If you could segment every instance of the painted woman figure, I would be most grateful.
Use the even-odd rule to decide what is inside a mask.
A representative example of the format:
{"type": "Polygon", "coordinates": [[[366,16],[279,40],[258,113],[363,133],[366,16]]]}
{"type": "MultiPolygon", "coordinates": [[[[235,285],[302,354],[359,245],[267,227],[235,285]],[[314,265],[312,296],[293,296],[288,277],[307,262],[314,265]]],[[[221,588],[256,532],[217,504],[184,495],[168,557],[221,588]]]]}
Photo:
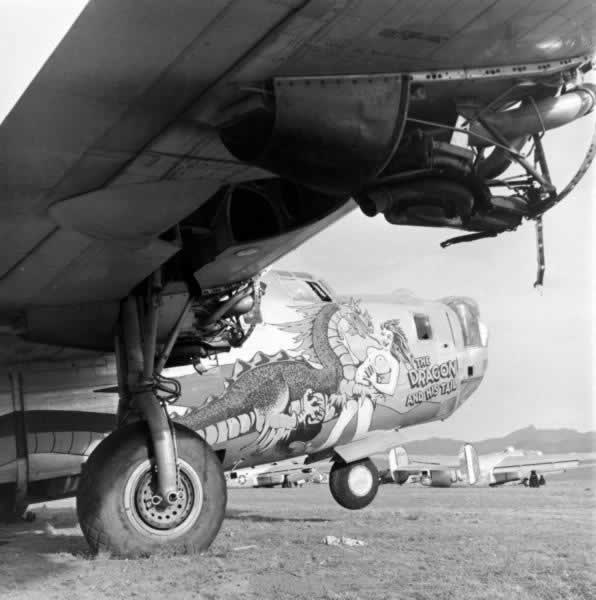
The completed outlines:
{"type": "MultiPolygon", "coordinates": [[[[384,395],[391,396],[395,393],[399,376],[400,361],[413,366],[413,357],[409,349],[406,336],[397,319],[382,322],[380,333],[381,340],[378,346],[372,346],[368,348],[366,357],[356,370],[350,396],[347,400],[332,431],[323,445],[331,446],[337,443],[346,427],[353,419],[357,418],[354,439],[362,436],[369,430],[377,400],[384,395]]],[[[346,339],[344,343],[349,352],[356,359],[346,339]]]]}
{"type": "Polygon", "coordinates": [[[370,427],[375,406],[380,394],[392,397],[396,390],[400,371],[400,361],[413,367],[413,357],[409,348],[406,335],[400,325],[398,319],[385,321],[381,324],[380,333],[381,348],[370,347],[367,352],[367,357],[357,370],[355,376],[356,383],[368,387],[368,390],[361,394],[360,407],[358,413],[357,436],[361,435],[367,431],[370,427]]]}
{"type": "Polygon", "coordinates": [[[378,392],[390,396],[394,394],[399,376],[400,361],[413,366],[413,358],[408,346],[407,338],[399,323],[399,319],[394,319],[381,323],[380,334],[381,348],[368,348],[366,360],[358,367],[355,377],[356,382],[362,385],[373,386],[378,392]]]}

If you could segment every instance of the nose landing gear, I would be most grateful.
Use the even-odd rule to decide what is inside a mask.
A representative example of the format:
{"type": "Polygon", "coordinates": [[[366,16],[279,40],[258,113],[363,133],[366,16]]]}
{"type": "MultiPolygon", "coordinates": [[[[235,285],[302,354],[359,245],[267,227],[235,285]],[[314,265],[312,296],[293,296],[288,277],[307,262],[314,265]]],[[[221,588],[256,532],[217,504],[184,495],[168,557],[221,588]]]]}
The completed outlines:
{"type": "Polygon", "coordinates": [[[330,472],[329,481],[330,490],[333,497],[344,508],[355,510],[361,509],[369,505],[374,499],[377,493],[379,485],[379,478],[376,466],[370,459],[368,458],[349,463],[335,462],[330,472]]]}

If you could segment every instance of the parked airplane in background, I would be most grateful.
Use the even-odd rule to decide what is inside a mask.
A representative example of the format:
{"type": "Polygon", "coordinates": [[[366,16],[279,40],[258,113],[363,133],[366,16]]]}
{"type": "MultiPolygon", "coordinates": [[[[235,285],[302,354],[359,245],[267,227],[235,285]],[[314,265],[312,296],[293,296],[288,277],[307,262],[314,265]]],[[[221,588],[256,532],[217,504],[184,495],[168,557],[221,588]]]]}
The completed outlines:
{"type": "Polygon", "coordinates": [[[165,366],[189,364],[250,342],[253,325],[244,318],[259,303],[261,270],[358,206],[368,216],[382,214],[391,224],[453,228],[466,234],[445,244],[499,235],[529,220],[537,224],[539,285],[545,272],[541,216],[566,197],[586,171],[594,155],[595,141],[568,185],[559,191],[552,183],[542,143],[543,133],[587,115],[596,105],[594,88],[583,82],[595,48],[592,3],[580,0],[558,3],[523,0],[434,1],[390,0],[381,2],[229,0],[161,2],[142,0],[104,0],[88,4],[0,126],[0,354],[2,406],[10,406],[9,431],[17,430],[14,480],[20,499],[29,497],[29,449],[90,451],[95,424],[66,438],[52,434],[67,428],[89,382],[118,383],[117,429],[91,453],[78,486],[77,507],[81,528],[92,549],[124,554],[147,553],[168,543],[204,550],[218,533],[225,511],[226,487],[220,458],[239,455],[255,463],[275,455],[334,451],[349,465],[335,471],[333,487],[343,496],[349,472],[363,491],[370,476],[368,463],[351,464],[373,450],[370,441],[350,441],[381,425],[404,426],[448,415],[468,396],[480,371],[462,338],[465,328],[449,321],[466,302],[420,304],[427,321],[398,305],[369,324],[359,306],[320,302],[324,308],[288,315],[286,334],[297,332],[302,361],[276,356],[277,367],[248,363],[231,375],[247,383],[243,391],[237,382],[193,420],[208,441],[169,419],[163,405],[180,397],[182,385],[163,376],[165,366]],[[35,406],[66,413],[27,429],[23,413],[33,398],[35,406]],[[503,175],[512,163],[519,168],[513,179],[503,175]],[[437,338],[426,340],[430,325],[437,338]],[[400,326],[379,326],[400,319],[400,326]],[[452,134],[464,131],[460,144],[452,134]],[[302,320],[313,326],[301,332],[302,320]],[[296,384],[304,376],[309,388],[296,384]]]}
{"type": "MultiPolygon", "coordinates": [[[[369,505],[378,491],[378,473],[369,456],[392,448],[400,438],[397,429],[448,417],[478,388],[487,366],[487,332],[472,299],[451,297],[434,303],[390,294],[365,308],[358,300],[339,301],[326,283],[308,274],[272,270],[260,280],[260,302],[246,317],[254,331],[243,347],[195,364],[198,373],[192,368],[171,369],[163,379],[164,391],[173,374],[178,374],[185,405],[171,408],[173,420],[197,432],[213,447],[232,483],[239,469],[256,484],[260,474],[272,474],[272,463],[302,457],[303,467],[322,458],[333,458],[329,484],[334,498],[344,507],[355,509],[369,505]]],[[[9,394],[1,397],[2,427],[0,438],[0,480],[5,498],[21,497],[21,503],[74,494],[82,463],[106,432],[115,427],[118,399],[115,386],[100,387],[115,376],[114,364],[105,364],[102,369],[92,368],[80,373],[56,370],[56,364],[34,367],[22,375],[23,409],[15,411],[9,394]],[[26,447],[27,481],[18,480],[18,444],[26,447]],[[59,398],[61,410],[52,410],[59,398]]],[[[166,508],[159,510],[149,503],[139,519],[175,518],[166,508]]]]}
{"type": "Polygon", "coordinates": [[[226,484],[229,489],[240,488],[259,487],[257,479],[260,474],[267,472],[271,469],[271,465],[264,465],[257,467],[251,467],[243,469],[228,471],[225,474],[226,484]]]}
{"type": "Polygon", "coordinates": [[[533,470],[538,474],[562,472],[579,467],[580,461],[575,455],[553,455],[545,456],[539,451],[530,451],[520,450],[510,447],[501,452],[478,455],[472,444],[466,444],[462,447],[457,461],[451,462],[431,457],[409,457],[403,446],[390,450],[388,458],[390,472],[394,481],[401,484],[405,483],[411,475],[419,476],[421,482],[434,487],[450,487],[453,483],[481,484],[496,486],[508,483],[522,481],[530,476],[533,470]]]}
{"type": "MultiPolygon", "coordinates": [[[[304,460],[308,457],[304,456],[296,459],[240,469],[226,472],[226,480],[228,489],[255,487],[292,487],[310,482],[321,483],[328,482],[327,476],[319,471],[317,467],[304,465],[304,460]]],[[[328,461],[325,465],[327,474],[332,463],[328,461]]]]}

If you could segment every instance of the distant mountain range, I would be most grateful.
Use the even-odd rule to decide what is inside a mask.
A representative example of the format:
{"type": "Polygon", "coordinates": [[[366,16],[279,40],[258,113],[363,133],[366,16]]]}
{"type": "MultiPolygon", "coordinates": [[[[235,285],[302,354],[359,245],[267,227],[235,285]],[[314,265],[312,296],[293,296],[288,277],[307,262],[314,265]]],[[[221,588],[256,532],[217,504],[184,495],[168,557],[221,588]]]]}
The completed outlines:
{"type": "MultiPolygon", "coordinates": [[[[575,452],[579,453],[596,452],[596,431],[583,433],[570,429],[538,429],[534,426],[530,426],[511,433],[501,438],[493,438],[473,443],[479,454],[501,451],[510,446],[525,450],[540,450],[546,454],[554,454],[575,452]]],[[[434,437],[428,439],[409,442],[403,444],[409,454],[436,455],[454,455],[458,453],[461,446],[469,440],[458,440],[434,437]]]]}

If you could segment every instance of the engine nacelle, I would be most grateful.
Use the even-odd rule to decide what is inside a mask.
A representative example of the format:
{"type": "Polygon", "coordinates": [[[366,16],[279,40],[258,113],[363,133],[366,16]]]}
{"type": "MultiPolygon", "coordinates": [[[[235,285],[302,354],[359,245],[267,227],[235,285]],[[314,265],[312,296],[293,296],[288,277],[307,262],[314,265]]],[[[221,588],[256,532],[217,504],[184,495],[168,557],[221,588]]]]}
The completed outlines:
{"type": "Polygon", "coordinates": [[[393,479],[397,484],[401,485],[405,484],[408,480],[411,474],[411,472],[407,471],[402,471],[396,470],[398,471],[393,471],[392,476],[393,474],[393,479]]]}
{"type": "Polygon", "coordinates": [[[457,474],[448,470],[434,470],[430,472],[430,487],[439,487],[443,488],[450,487],[453,483],[457,482],[457,474]]]}
{"type": "Polygon", "coordinates": [[[351,193],[361,188],[363,183],[373,180],[384,168],[393,156],[402,136],[409,102],[409,79],[404,76],[371,75],[367,76],[303,77],[282,77],[274,79],[270,94],[250,95],[227,107],[217,118],[221,140],[230,152],[240,160],[258,165],[283,177],[310,187],[336,194],[351,193]]]}

